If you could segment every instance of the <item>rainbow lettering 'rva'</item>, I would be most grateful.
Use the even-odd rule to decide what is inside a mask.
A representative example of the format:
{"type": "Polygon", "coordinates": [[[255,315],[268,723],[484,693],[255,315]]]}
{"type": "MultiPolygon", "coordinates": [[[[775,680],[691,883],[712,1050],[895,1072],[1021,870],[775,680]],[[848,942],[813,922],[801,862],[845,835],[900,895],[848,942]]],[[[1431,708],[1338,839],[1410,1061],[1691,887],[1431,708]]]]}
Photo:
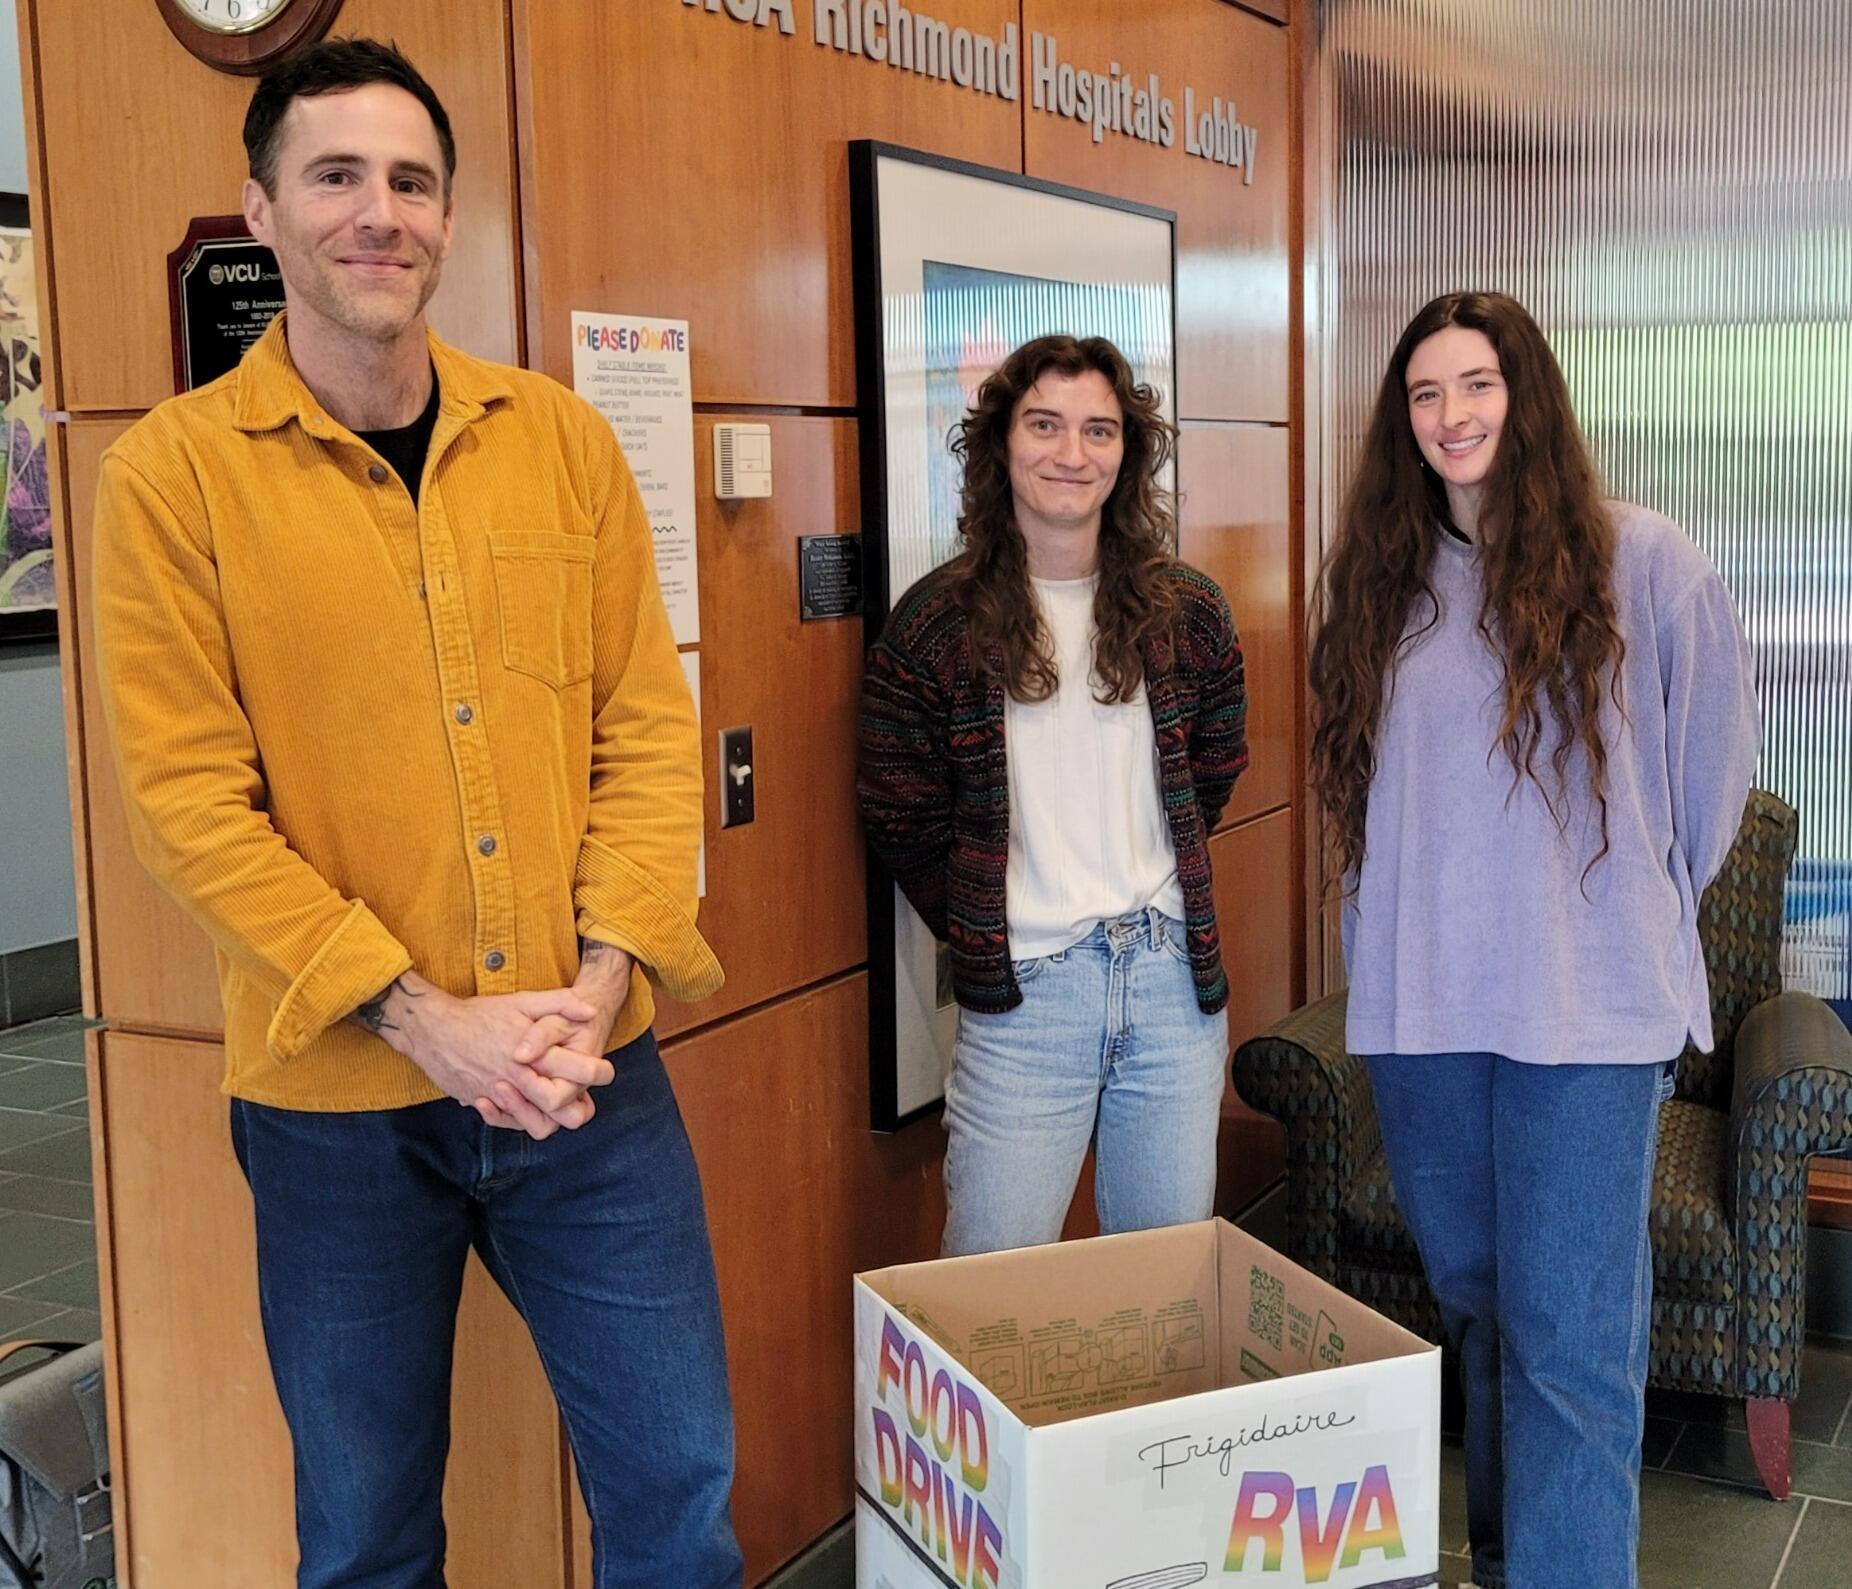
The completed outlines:
{"type": "Polygon", "coordinates": [[[1259,1543],[1256,1561],[1259,1572],[1282,1572],[1287,1522],[1296,1509],[1304,1583],[1317,1584],[1328,1581],[1334,1569],[1357,1567],[1366,1551],[1381,1551],[1386,1561],[1406,1555],[1386,1465],[1371,1466],[1359,1481],[1338,1484],[1322,1517],[1315,1487],[1295,1488],[1293,1478],[1285,1472],[1248,1472],[1243,1475],[1233,1520],[1225,1571],[1236,1574],[1247,1569],[1249,1543],[1259,1543]]]}
{"type": "Polygon", "coordinates": [[[903,1526],[916,1529],[922,1546],[935,1554],[957,1583],[970,1589],[997,1589],[1004,1554],[1002,1530],[976,1496],[987,1488],[989,1473],[988,1431],[977,1391],[943,1368],[929,1375],[921,1345],[906,1338],[891,1318],[884,1318],[876,1371],[876,1400],[884,1402],[890,1389],[898,1387],[908,1432],[904,1434],[893,1416],[879,1405],[871,1408],[879,1488],[883,1504],[897,1513],[903,1526]]]}

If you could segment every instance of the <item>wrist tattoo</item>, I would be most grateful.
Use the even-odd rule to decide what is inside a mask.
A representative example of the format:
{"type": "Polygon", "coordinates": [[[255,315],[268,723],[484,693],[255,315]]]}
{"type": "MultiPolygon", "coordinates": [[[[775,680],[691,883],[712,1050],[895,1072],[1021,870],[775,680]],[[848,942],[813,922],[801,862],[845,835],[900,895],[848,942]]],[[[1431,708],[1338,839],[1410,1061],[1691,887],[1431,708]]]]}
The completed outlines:
{"type": "Polygon", "coordinates": [[[586,939],[581,937],[579,941],[582,966],[593,965],[617,952],[613,946],[600,941],[586,939]]]}
{"type": "Polygon", "coordinates": [[[351,1014],[350,1019],[372,1034],[399,1030],[396,1024],[387,1019],[386,1005],[394,992],[403,993],[408,999],[423,996],[407,988],[401,975],[373,998],[360,1004],[351,1014]]]}

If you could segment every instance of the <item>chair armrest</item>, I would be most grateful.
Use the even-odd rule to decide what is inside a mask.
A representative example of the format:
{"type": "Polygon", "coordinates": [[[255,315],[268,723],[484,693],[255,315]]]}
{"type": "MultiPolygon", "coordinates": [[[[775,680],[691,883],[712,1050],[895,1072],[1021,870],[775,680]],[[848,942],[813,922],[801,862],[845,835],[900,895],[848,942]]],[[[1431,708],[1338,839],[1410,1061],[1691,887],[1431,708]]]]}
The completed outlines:
{"type": "Polygon", "coordinates": [[[1735,1088],[1730,1099],[1730,1159],[1725,1173],[1735,1219],[1773,1219],[1775,1203],[1792,1202],[1796,1212],[1781,1224],[1797,1224],[1805,1219],[1807,1159],[1852,1145],[1852,1032],[1812,993],[1779,993],[1751,1009],[1735,1036],[1735,1088]]]}
{"type": "Polygon", "coordinates": [[[1344,1193],[1380,1149],[1380,1134],[1366,1067],[1345,1048],[1346,992],[1337,992],[1298,1010],[1240,1046],[1233,1060],[1235,1089],[1249,1105],[1278,1119],[1285,1130],[1288,1158],[1288,1249],[1291,1257],[1327,1279],[1335,1279],[1338,1259],[1337,1212],[1344,1193]]]}
{"type": "Polygon", "coordinates": [[[1758,1124],[1765,1125],[1771,1140],[1768,1148],[1796,1165],[1813,1154],[1838,1152],[1852,1145],[1852,1035],[1822,1000],[1799,991],[1786,991],[1761,1002],[1747,1015],[1735,1039],[1730,1139],[1732,1155],[1741,1159],[1758,1124]]]}
{"type": "Polygon", "coordinates": [[[1725,1190],[1735,1237],[1738,1309],[1738,1373],[1746,1396],[1791,1399],[1798,1393],[1805,1315],[1807,1168],[1810,1157],[1852,1146],[1852,1036],[1820,999],[1791,990],[1762,1001],[1745,1018],[1734,1042],[1734,1086],[1726,1147],[1725,1190]]]}

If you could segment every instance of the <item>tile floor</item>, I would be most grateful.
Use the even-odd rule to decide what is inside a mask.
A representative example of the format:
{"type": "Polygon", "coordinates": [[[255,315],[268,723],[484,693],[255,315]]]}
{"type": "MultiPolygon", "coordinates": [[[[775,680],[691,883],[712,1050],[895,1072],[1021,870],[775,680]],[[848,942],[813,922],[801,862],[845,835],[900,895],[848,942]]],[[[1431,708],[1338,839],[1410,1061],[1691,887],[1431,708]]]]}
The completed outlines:
{"type": "Polygon", "coordinates": [[[0,1340],[27,1335],[88,1341],[100,1337],[98,1307],[82,1019],[60,1017],[0,1032],[0,1340]]]}
{"type": "MultiPolygon", "coordinates": [[[[1843,1589],[1852,1582],[1852,1341],[1820,1338],[1811,1343],[1794,1416],[1794,1498],[1781,1506],[1762,1496],[1749,1457],[1740,1408],[1702,1397],[1649,1395],[1643,1486],[1642,1589],[1843,1589]]],[[[99,1328],[81,1018],[62,1017],[0,1032],[0,1341],[27,1333],[94,1340],[99,1328]]],[[[843,1528],[772,1580],[777,1589],[849,1589],[854,1576],[852,1539],[843,1528]]],[[[1464,1579],[1467,1571],[1461,1453],[1455,1442],[1443,1449],[1443,1585],[1464,1579]]]]}
{"type": "MultiPolygon", "coordinates": [[[[1702,1396],[1649,1392],[1642,1478],[1641,1589],[1845,1589],[1852,1581],[1852,1341],[1815,1338],[1807,1348],[1801,1395],[1793,1410],[1793,1496],[1785,1505],[1770,1501],[1762,1491],[1749,1452],[1740,1405],[1702,1396]]],[[[1462,1455],[1457,1443],[1443,1445],[1442,1550],[1462,1553],[1443,1557],[1442,1582],[1450,1586],[1449,1570],[1468,1582],[1462,1455]]]]}

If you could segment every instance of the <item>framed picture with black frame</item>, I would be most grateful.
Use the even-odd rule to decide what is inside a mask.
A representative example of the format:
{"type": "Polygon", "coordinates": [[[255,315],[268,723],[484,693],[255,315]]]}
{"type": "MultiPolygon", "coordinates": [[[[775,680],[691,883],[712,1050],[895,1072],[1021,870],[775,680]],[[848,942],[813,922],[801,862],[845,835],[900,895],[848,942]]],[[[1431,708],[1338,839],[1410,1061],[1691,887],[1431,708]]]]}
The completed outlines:
{"type": "Polygon", "coordinates": [[[55,641],[57,631],[50,503],[34,251],[27,198],[22,194],[0,193],[0,646],[55,641]]]}
{"type": "MultiPolygon", "coordinates": [[[[852,246],[859,409],[866,639],[878,639],[894,598],[958,552],[959,467],[947,439],[984,379],[1012,350],[1034,337],[1054,333],[1109,337],[1164,400],[1167,419],[1175,423],[1175,213],[873,141],[850,144],[852,246]]],[[[942,1105],[958,1020],[946,954],[873,854],[869,854],[868,897],[871,1128],[888,1132],[935,1114],[942,1105]]]]}

